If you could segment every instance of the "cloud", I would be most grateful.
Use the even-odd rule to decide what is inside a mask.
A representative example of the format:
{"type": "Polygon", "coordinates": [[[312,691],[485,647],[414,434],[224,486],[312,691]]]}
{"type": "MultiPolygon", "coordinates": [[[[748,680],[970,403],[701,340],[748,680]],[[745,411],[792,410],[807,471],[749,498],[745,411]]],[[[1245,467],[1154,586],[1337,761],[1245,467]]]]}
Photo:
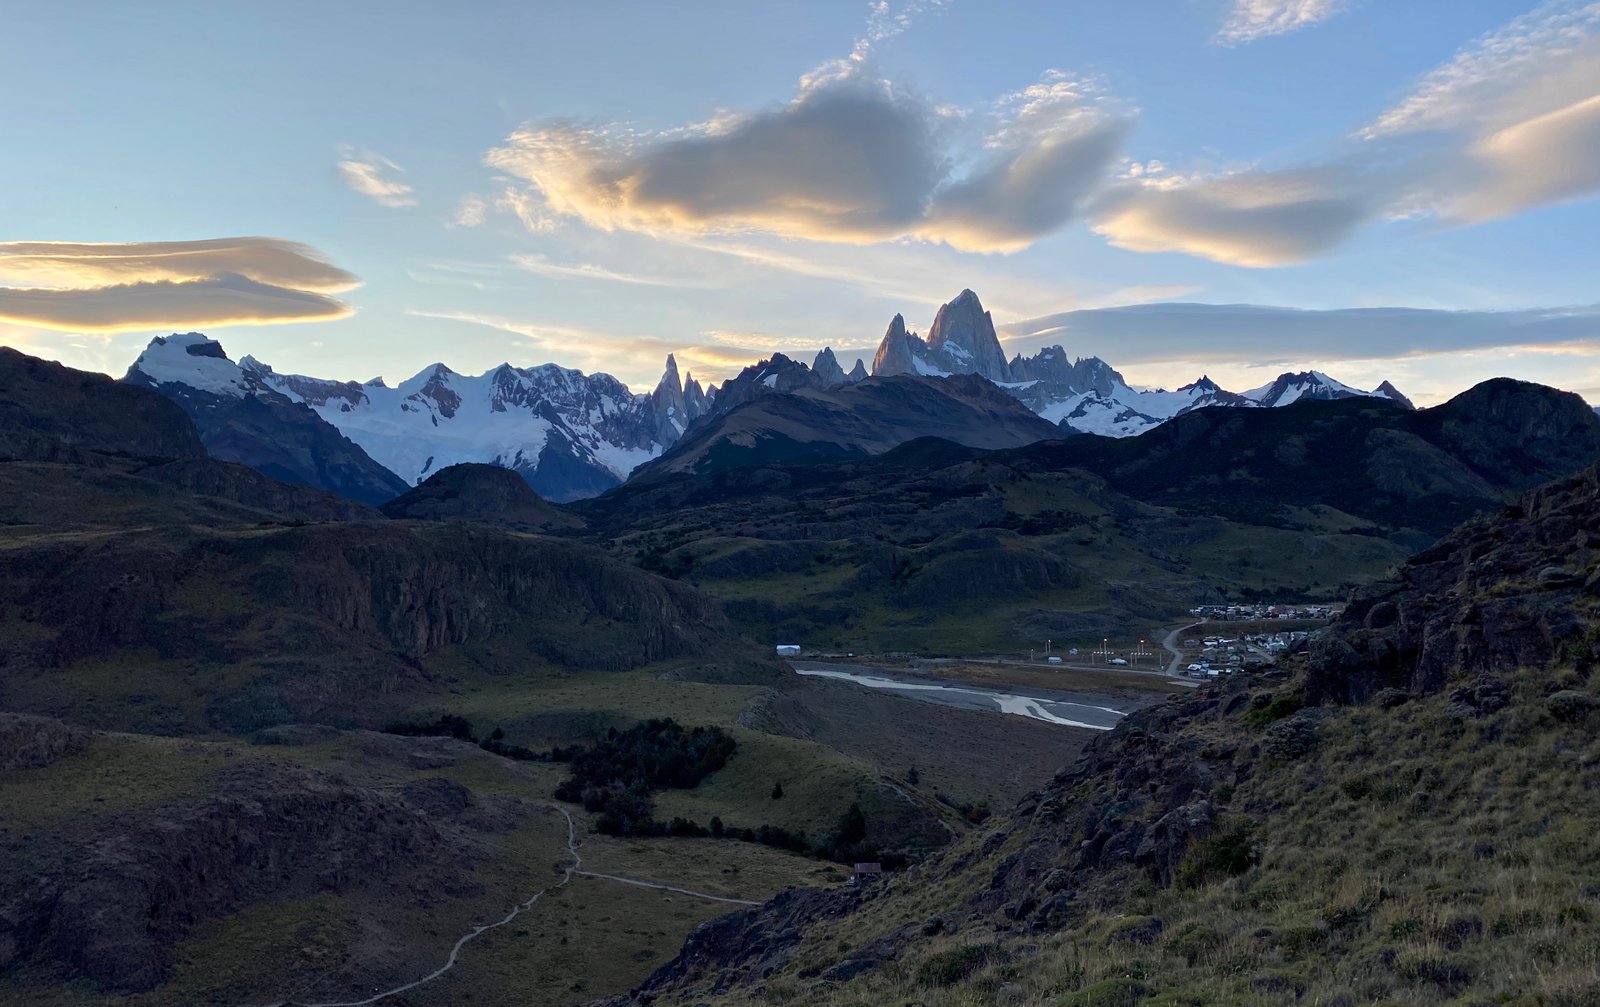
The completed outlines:
{"type": "Polygon", "coordinates": [[[417,203],[411,185],[385,176],[389,173],[402,173],[402,169],[391,160],[374,152],[344,148],[338,167],[347,185],[354,191],[369,197],[382,206],[394,208],[415,207],[417,203]]]}
{"type": "Polygon", "coordinates": [[[407,313],[415,316],[489,327],[523,337],[542,352],[560,356],[570,366],[575,365],[589,372],[613,373],[621,362],[630,369],[618,376],[627,381],[652,386],[659,372],[646,369],[660,364],[669,353],[675,354],[680,367],[703,378],[718,380],[728,377],[754,362],[748,350],[710,345],[685,345],[656,336],[620,334],[579,327],[513,319],[502,316],[470,312],[439,312],[413,309],[407,313]],[[642,368],[633,366],[642,361],[651,361],[642,368]]]}
{"type": "Polygon", "coordinates": [[[520,269],[536,275],[553,277],[597,280],[644,286],[667,287],[679,289],[711,286],[707,281],[624,272],[589,263],[571,265],[550,262],[543,256],[531,254],[517,254],[510,256],[510,260],[520,269]]]}
{"type": "Polygon", "coordinates": [[[346,317],[353,312],[345,303],[316,292],[290,290],[262,283],[237,274],[223,274],[214,278],[184,281],[157,281],[80,290],[0,288],[0,320],[61,331],[106,333],[189,326],[253,325],[326,320],[346,317]]]}
{"type": "MultiPolygon", "coordinates": [[[[1100,196],[1089,212],[1092,228],[1118,247],[1143,252],[1180,252],[1234,265],[1273,268],[1325,256],[1360,228],[1385,220],[1425,217],[1449,226],[1473,225],[1600,192],[1600,3],[1548,3],[1473,43],[1419,81],[1411,94],[1363,128],[1324,161],[1277,169],[1253,168],[1208,176],[1175,177],[1138,170],[1100,196]]],[[[1305,14],[1315,5],[1257,4],[1252,7],[1305,14]]]]}
{"type": "Polygon", "coordinates": [[[1359,179],[1340,169],[1323,168],[1279,171],[1253,170],[1201,180],[1132,179],[1107,195],[1093,212],[1093,229],[1118,247],[1141,252],[1181,252],[1233,265],[1263,267],[1300,263],[1327,253],[1379,210],[1380,204],[1359,179]]]}
{"type": "Polygon", "coordinates": [[[469,194],[461,199],[446,222],[449,227],[472,228],[484,225],[491,207],[490,202],[478,195],[469,194]]]}
{"type": "Polygon", "coordinates": [[[1345,0],[1235,0],[1228,18],[1216,37],[1223,44],[1233,45],[1250,42],[1267,37],[1290,33],[1319,24],[1342,12],[1346,6],[1345,0]]]}
{"type": "Polygon", "coordinates": [[[1126,123],[1112,102],[1082,83],[1051,73],[1035,88],[1004,98],[990,113],[994,128],[969,151],[951,115],[862,71],[816,81],[782,106],[655,135],[556,123],[528,123],[486,156],[487,164],[529,184],[524,192],[550,214],[576,219],[603,231],[627,230],[656,236],[763,233],[792,238],[865,244],[914,237],[972,251],[1014,251],[1069,220],[1119,156],[1126,123]]]}
{"type": "Polygon", "coordinates": [[[1378,148],[1412,145],[1426,164],[1404,210],[1434,214],[1450,224],[1478,223],[1588,196],[1600,190],[1600,3],[1551,2],[1542,5],[1462,49],[1453,59],[1423,77],[1409,95],[1357,134],[1378,148]]]}
{"type": "Polygon", "coordinates": [[[1016,251],[1075,218],[1086,199],[1104,183],[1119,158],[1132,123],[1131,114],[1106,95],[1096,82],[1051,69],[1035,84],[996,101],[997,126],[984,140],[988,155],[964,177],[950,182],[935,193],[920,233],[932,240],[942,240],[959,249],[980,251],[1016,251]]]}
{"type": "MultiPolygon", "coordinates": [[[[1591,61],[1596,28],[1600,26],[1600,3],[1559,0],[1544,3],[1460,50],[1452,59],[1424,75],[1406,98],[1386,111],[1360,133],[1369,138],[1433,130],[1456,130],[1488,123],[1501,128],[1529,115],[1528,100],[1539,105],[1540,93],[1563,95],[1593,87],[1600,72],[1591,61]]],[[[1565,104],[1559,97],[1552,104],[1565,104]]]]}
{"type": "Polygon", "coordinates": [[[334,319],[351,314],[349,306],[329,295],[358,286],[357,277],[336,267],[308,246],[275,238],[247,237],[193,241],[132,243],[0,242],[0,280],[29,285],[0,287],[0,321],[62,331],[106,333],[172,327],[279,323],[334,319]]]}
{"type": "Polygon", "coordinates": [[[1480,183],[1465,190],[1454,206],[1455,215],[1466,221],[1488,220],[1511,215],[1543,205],[1581,198],[1600,188],[1600,92],[1592,96],[1516,124],[1480,139],[1470,149],[1470,154],[1482,171],[1480,183]]]}
{"type": "Polygon", "coordinates": [[[64,288],[87,288],[111,284],[204,279],[223,273],[234,273],[263,283],[323,293],[336,293],[354,288],[361,282],[354,275],[330,264],[321,253],[304,244],[271,237],[242,237],[185,241],[117,243],[36,242],[22,241],[0,242],[0,281],[64,288]]]}
{"type": "Polygon", "coordinates": [[[1027,352],[1035,347],[1062,342],[1079,355],[1103,354],[1120,364],[1178,359],[1203,362],[1339,360],[1387,359],[1504,347],[1557,348],[1566,353],[1600,344],[1600,305],[1506,311],[1459,311],[1393,307],[1311,310],[1269,306],[1163,303],[1062,312],[1003,326],[1009,348],[1027,352]]]}

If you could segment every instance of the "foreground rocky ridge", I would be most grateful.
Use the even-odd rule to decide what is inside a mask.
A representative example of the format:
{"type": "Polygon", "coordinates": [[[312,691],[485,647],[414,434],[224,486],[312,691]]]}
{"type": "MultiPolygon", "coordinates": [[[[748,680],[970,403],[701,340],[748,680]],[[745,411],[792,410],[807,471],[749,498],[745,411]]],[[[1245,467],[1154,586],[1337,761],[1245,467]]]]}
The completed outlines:
{"type": "Polygon", "coordinates": [[[1283,673],[1230,680],[1132,715],[988,833],[866,891],[798,891],[700,928],[677,957],[621,1004],[797,1002],[836,1004],[913,999],[938,1007],[997,995],[1014,1004],[1254,1004],[1379,1001],[1440,1002],[1468,994],[1574,1007],[1599,997],[1600,877],[1592,873],[1600,814],[1582,795],[1600,784],[1600,468],[1574,478],[1536,491],[1505,513],[1470,523],[1409,562],[1394,583],[1367,593],[1283,673]]]}

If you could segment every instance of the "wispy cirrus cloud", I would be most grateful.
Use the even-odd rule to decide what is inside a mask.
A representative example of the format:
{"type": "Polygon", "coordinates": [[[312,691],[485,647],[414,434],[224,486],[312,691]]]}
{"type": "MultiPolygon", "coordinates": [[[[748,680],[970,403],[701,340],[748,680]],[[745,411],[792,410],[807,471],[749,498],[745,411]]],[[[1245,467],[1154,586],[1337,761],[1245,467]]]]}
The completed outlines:
{"type": "Polygon", "coordinates": [[[513,254],[509,260],[520,269],[535,275],[567,279],[579,279],[603,281],[634,285],[681,289],[714,286],[707,281],[691,278],[652,275],[617,270],[591,263],[564,264],[549,261],[545,256],[534,254],[513,254]]]}
{"type": "MultiPolygon", "coordinates": [[[[619,361],[664,360],[668,354],[676,355],[680,367],[703,378],[718,380],[732,375],[753,362],[748,349],[718,346],[714,341],[684,344],[652,335],[619,333],[555,323],[548,323],[470,311],[437,311],[414,309],[407,312],[413,316],[487,327],[520,336],[542,353],[560,356],[568,366],[577,366],[587,371],[612,373],[619,361]]],[[[626,382],[650,381],[650,374],[644,371],[617,374],[626,382]]]]}
{"type": "Polygon", "coordinates": [[[341,149],[341,157],[337,166],[347,186],[354,191],[370,198],[382,206],[393,208],[407,208],[417,206],[417,201],[410,185],[391,176],[404,173],[402,169],[388,158],[374,152],[347,147],[341,149]]]}
{"type": "Polygon", "coordinates": [[[1347,8],[1347,0],[1234,0],[1226,22],[1218,32],[1217,40],[1223,44],[1234,45],[1255,41],[1262,38],[1295,32],[1327,21],[1347,8]]]}
{"type": "Polygon", "coordinates": [[[0,286],[0,321],[59,331],[107,333],[187,326],[272,324],[333,319],[351,315],[351,307],[331,295],[359,286],[359,280],[306,245],[275,238],[246,237],[190,241],[124,243],[0,242],[0,281],[13,285],[0,286]]]}
{"type": "Polygon", "coordinates": [[[1281,168],[1252,167],[1214,174],[1130,177],[1110,188],[1088,212],[1094,229],[1117,246],[1145,252],[1175,251],[1236,265],[1262,267],[1290,265],[1326,255],[1352,234],[1375,223],[1403,218],[1428,219],[1449,226],[1477,224],[1600,193],[1600,3],[1559,0],[1544,4],[1462,49],[1455,57],[1419,80],[1410,95],[1344,140],[1325,161],[1281,168]]]}

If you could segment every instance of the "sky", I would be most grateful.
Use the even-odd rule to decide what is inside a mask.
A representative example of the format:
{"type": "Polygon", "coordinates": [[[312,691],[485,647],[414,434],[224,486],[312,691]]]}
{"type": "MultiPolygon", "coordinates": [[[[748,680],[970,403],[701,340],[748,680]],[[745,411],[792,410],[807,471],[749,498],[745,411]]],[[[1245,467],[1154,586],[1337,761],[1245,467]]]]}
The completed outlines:
{"type": "Polygon", "coordinates": [[[669,351],[694,375],[717,381],[778,350],[808,361],[823,346],[868,360],[895,312],[919,332],[963,287],[978,291],[1012,354],[1054,344],[1113,363],[1136,385],[1175,387],[1205,374],[1235,390],[1260,385],[1282,370],[1314,367],[1361,387],[1388,379],[1421,404],[1437,403],[1487,377],[1508,375],[1567,388],[1600,401],[1600,2],[1455,0],[1050,0],[823,0],[610,4],[377,2],[237,4],[4,0],[0,23],[0,343],[78,367],[121,374],[153,335],[199,329],[283,372],[396,383],[438,360],[463,373],[548,362],[616,375],[640,391],[655,385],[669,351]]]}

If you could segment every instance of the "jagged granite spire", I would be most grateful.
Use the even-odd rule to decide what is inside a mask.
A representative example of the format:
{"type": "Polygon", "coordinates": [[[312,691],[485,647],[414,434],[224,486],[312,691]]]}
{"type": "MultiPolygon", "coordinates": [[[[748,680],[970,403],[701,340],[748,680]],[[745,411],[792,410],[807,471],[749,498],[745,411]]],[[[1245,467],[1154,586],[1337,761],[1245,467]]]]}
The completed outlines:
{"type": "Polygon", "coordinates": [[[870,375],[862,358],[858,357],[854,366],[847,376],[847,381],[851,383],[855,383],[866,379],[870,375]]]}
{"type": "Polygon", "coordinates": [[[897,313],[893,318],[880,344],[872,366],[872,375],[880,377],[919,373],[915,361],[916,350],[925,347],[921,340],[907,332],[902,314],[897,313]]]}
{"type": "Polygon", "coordinates": [[[977,295],[971,289],[964,289],[956,298],[941,307],[928,334],[927,343],[930,350],[946,359],[946,369],[954,373],[976,373],[997,382],[1011,380],[1011,371],[1000,343],[990,313],[984,309],[977,295]]]}
{"type": "Polygon", "coordinates": [[[836,358],[831,347],[824,347],[816,356],[811,368],[826,388],[846,383],[846,375],[836,358]]]}

